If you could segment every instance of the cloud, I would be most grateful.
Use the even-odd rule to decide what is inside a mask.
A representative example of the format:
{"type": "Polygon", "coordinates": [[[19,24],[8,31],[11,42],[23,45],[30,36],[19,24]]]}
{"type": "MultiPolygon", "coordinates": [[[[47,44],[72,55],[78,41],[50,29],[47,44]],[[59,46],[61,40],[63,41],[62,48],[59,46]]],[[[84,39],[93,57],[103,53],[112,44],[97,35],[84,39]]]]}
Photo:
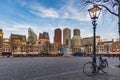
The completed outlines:
{"type": "Polygon", "coordinates": [[[11,26],[6,26],[2,27],[4,33],[4,37],[9,37],[9,36],[11,33],[14,34],[27,35],[25,36],[29,35],[27,33],[28,28],[30,27],[34,29],[35,27],[36,31],[39,29],[34,26],[32,26],[28,24],[21,24],[17,23],[19,24],[14,24],[11,26]]]}
{"type": "Polygon", "coordinates": [[[12,26],[6,26],[2,28],[5,30],[12,31],[21,30],[29,28],[29,25],[23,24],[15,24],[12,26]]]}
{"type": "Polygon", "coordinates": [[[67,2],[67,3],[60,8],[61,9],[50,8],[46,8],[43,6],[39,4],[35,5],[34,4],[30,6],[30,12],[35,15],[40,17],[47,18],[57,18],[68,19],[72,19],[80,21],[89,21],[90,19],[89,14],[88,13],[84,11],[85,12],[81,11],[83,12],[80,12],[78,7],[77,9],[74,4],[75,3],[69,2],[67,2]]]}
{"type": "Polygon", "coordinates": [[[7,27],[2,29],[5,29],[3,30],[11,31],[15,31],[19,30],[19,29],[11,27],[7,27]]]}
{"type": "Polygon", "coordinates": [[[108,38],[111,39],[111,38],[116,39],[118,38],[118,34],[113,32],[112,32],[108,34],[108,38]]]}
{"type": "Polygon", "coordinates": [[[89,14],[85,12],[81,12],[76,8],[75,7],[70,5],[68,5],[64,6],[60,11],[59,10],[61,18],[65,18],[72,19],[80,21],[89,21],[89,19],[90,21],[89,14]]]}
{"type": "Polygon", "coordinates": [[[28,3],[24,0],[18,0],[17,2],[22,6],[26,6],[27,4],[28,3]]]}
{"type": "Polygon", "coordinates": [[[40,6],[31,6],[31,8],[30,12],[36,15],[41,17],[54,18],[58,18],[59,16],[57,12],[57,11],[52,8],[47,8],[40,6]]]}
{"type": "Polygon", "coordinates": [[[91,32],[92,31],[90,31],[86,29],[80,29],[81,35],[82,38],[87,37],[93,36],[91,32]]]}

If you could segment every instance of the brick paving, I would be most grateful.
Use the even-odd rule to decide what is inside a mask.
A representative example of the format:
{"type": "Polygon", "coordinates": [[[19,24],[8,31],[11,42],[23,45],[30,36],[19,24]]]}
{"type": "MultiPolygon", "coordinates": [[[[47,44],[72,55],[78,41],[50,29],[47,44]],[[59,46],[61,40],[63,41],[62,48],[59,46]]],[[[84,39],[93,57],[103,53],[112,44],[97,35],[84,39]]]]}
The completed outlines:
{"type": "Polygon", "coordinates": [[[107,73],[102,73],[101,71],[95,76],[90,77],[85,75],[82,71],[82,68],[83,64],[91,60],[91,58],[85,57],[37,57],[31,58],[27,57],[21,58],[2,58],[1,56],[0,61],[0,80],[120,80],[120,68],[119,68],[116,66],[120,63],[119,62],[118,58],[107,58],[110,68],[109,72],[107,73]]]}

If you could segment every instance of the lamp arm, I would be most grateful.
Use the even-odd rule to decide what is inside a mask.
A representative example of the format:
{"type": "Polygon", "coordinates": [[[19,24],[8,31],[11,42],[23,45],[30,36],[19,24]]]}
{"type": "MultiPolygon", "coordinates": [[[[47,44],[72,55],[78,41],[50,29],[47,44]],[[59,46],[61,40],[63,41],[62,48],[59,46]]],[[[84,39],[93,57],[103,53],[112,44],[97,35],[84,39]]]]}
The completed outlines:
{"type": "Polygon", "coordinates": [[[111,11],[107,6],[98,4],[98,6],[101,6],[108,10],[110,13],[118,17],[120,16],[118,14],[111,11]]]}

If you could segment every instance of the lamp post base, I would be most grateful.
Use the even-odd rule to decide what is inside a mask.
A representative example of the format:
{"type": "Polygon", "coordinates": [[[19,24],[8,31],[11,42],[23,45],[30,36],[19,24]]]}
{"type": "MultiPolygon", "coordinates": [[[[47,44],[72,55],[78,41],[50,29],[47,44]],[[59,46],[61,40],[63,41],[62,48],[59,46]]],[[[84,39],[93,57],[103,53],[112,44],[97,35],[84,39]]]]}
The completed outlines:
{"type": "Polygon", "coordinates": [[[93,67],[93,72],[96,72],[96,65],[95,67],[96,63],[96,56],[93,56],[93,62],[95,65],[93,67]]]}
{"type": "Polygon", "coordinates": [[[120,68],[120,65],[118,65],[118,68],[120,68]]]}
{"type": "Polygon", "coordinates": [[[118,57],[119,59],[119,63],[118,67],[120,68],[120,53],[118,57]]]}

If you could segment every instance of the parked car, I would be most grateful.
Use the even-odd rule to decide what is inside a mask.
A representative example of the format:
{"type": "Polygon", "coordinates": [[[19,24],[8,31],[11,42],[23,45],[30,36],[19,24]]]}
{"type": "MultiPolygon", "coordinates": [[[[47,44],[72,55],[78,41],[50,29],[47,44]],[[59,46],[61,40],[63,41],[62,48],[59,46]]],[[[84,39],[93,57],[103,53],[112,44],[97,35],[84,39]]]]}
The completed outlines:
{"type": "Polygon", "coordinates": [[[76,52],[71,55],[75,56],[85,56],[86,54],[86,52],[76,52]]]}

